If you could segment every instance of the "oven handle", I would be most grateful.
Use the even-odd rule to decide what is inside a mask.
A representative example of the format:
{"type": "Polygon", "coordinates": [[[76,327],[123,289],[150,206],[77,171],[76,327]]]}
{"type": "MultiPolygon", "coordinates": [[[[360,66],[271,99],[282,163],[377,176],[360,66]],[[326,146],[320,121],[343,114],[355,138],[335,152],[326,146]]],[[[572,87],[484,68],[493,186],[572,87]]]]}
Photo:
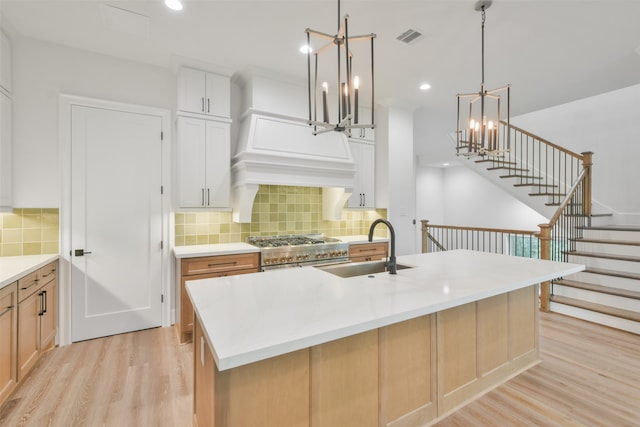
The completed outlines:
{"type": "Polygon", "coordinates": [[[315,266],[320,265],[325,266],[336,265],[341,264],[352,263],[352,261],[348,259],[331,259],[323,261],[322,260],[316,261],[316,260],[304,262],[297,262],[281,264],[275,264],[265,265],[261,266],[261,271],[266,271],[285,268],[303,267],[310,266],[315,266]]]}

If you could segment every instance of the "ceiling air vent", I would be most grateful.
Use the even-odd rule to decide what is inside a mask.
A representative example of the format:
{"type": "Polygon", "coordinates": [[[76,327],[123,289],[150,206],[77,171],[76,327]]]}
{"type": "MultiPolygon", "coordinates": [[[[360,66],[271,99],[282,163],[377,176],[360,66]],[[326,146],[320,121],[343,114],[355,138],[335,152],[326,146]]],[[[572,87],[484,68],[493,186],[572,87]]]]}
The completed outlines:
{"type": "Polygon", "coordinates": [[[396,40],[400,41],[407,44],[411,44],[422,37],[423,35],[421,32],[414,29],[408,29],[400,35],[396,37],[396,40]]]}

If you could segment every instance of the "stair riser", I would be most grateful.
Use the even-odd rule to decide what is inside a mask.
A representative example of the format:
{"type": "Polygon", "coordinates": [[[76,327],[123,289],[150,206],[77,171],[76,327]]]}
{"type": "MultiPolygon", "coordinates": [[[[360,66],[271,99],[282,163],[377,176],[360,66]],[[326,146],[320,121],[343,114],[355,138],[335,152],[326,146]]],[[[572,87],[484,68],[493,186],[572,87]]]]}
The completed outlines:
{"type": "Polygon", "coordinates": [[[640,257],[640,245],[622,245],[608,244],[585,242],[576,242],[576,251],[590,252],[603,253],[612,255],[633,256],[640,257]]]}
{"type": "Polygon", "coordinates": [[[629,231],[607,230],[596,230],[584,229],[583,232],[583,238],[601,239],[610,240],[618,240],[635,242],[640,243],[640,231],[629,231]]]}
{"type": "Polygon", "coordinates": [[[640,334],[640,323],[603,314],[594,312],[571,306],[550,302],[550,311],[567,315],[573,317],[608,326],[618,329],[628,331],[636,334],[640,334]]]}
{"type": "Polygon", "coordinates": [[[605,275],[580,272],[565,277],[564,278],[578,281],[615,288],[633,291],[640,292],[640,280],[631,279],[614,276],[605,275]]]}
{"type": "Polygon", "coordinates": [[[567,261],[571,263],[583,264],[592,267],[597,268],[637,274],[640,274],[640,262],[633,262],[590,257],[574,256],[569,255],[567,261]]]}
{"type": "Polygon", "coordinates": [[[554,284],[553,288],[553,292],[555,295],[567,297],[589,302],[605,305],[612,307],[636,312],[640,313],[640,300],[628,298],[580,289],[554,284]]]}

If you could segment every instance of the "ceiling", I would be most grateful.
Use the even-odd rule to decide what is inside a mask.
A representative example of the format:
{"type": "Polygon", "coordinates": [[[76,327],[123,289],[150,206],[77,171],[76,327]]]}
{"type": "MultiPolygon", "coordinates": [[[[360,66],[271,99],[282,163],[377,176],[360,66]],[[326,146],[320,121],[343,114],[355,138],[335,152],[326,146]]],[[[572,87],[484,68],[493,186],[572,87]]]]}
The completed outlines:
{"type": "MultiPolygon", "coordinates": [[[[185,59],[210,64],[229,73],[252,66],[273,70],[306,81],[306,57],[297,50],[305,43],[305,27],[332,34],[337,31],[337,0],[297,0],[279,1],[257,0],[183,0],[184,8],[180,13],[167,9],[161,0],[122,1],[0,0],[1,24],[15,37],[24,36],[165,67],[173,67],[185,59]]],[[[615,1],[495,0],[487,12],[485,32],[486,86],[490,89],[510,83],[512,87],[512,114],[516,115],[640,83],[640,0],[615,1]]],[[[474,10],[474,0],[422,0],[418,1],[382,0],[342,0],[341,11],[350,15],[350,34],[376,33],[375,46],[376,101],[384,105],[421,109],[435,118],[455,116],[456,93],[479,90],[481,75],[480,13],[474,10]],[[409,28],[423,32],[423,38],[408,46],[395,38],[409,28]],[[421,92],[418,87],[423,81],[431,84],[431,90],[421,92]]],[[[455,125],[452,117],[447,125],[455,125]]]]}

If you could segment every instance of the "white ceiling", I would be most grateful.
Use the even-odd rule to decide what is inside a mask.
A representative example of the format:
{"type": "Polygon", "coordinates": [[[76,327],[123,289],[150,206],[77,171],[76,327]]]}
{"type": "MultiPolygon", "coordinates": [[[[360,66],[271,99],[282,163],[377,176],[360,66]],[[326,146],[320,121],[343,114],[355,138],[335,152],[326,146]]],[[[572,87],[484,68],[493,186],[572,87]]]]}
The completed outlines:
{"type": "MultiPolygon", "coordinates": [[[[337,0],[297,0],[279,1],[257,0],[184,0],[184,10],[176,13],[167,9],[161,0],[120,1],[0,0],[2,23],[10,33],[161,66],[173,67],[184,58],[214,65],[231,73],[251,65],[281,72],[306,81],[306,56],[297,51],[305,41],[306,27],[333,34],[337,31],[337,0]],[[110,5],[133,13],[103,6],[110,5]]],[[[555,0],[495,0],[486,13],[486,88],[496,88],[508,83],[512,84],[512,114],[516,115],[581,98],[640,83],[640,0],[561,1],[555,0]]],[[[474,0],[422,0],[418,1],[342,0],[342,13],[350,15],[350,34],[376,33],[376,101],[386,105],[401,105],[411,109],[423,108],[435,117],[447,117],[455,114],[456,93],[480,90],[480,13],[474,10],[474,0]],[[394,39],[408,28],[422,30],[426,37],[412,45],[404,45],[394,39]],[[421,82],[429,82],[433,88],[423,93],[417,89],[421,82]]]]}

